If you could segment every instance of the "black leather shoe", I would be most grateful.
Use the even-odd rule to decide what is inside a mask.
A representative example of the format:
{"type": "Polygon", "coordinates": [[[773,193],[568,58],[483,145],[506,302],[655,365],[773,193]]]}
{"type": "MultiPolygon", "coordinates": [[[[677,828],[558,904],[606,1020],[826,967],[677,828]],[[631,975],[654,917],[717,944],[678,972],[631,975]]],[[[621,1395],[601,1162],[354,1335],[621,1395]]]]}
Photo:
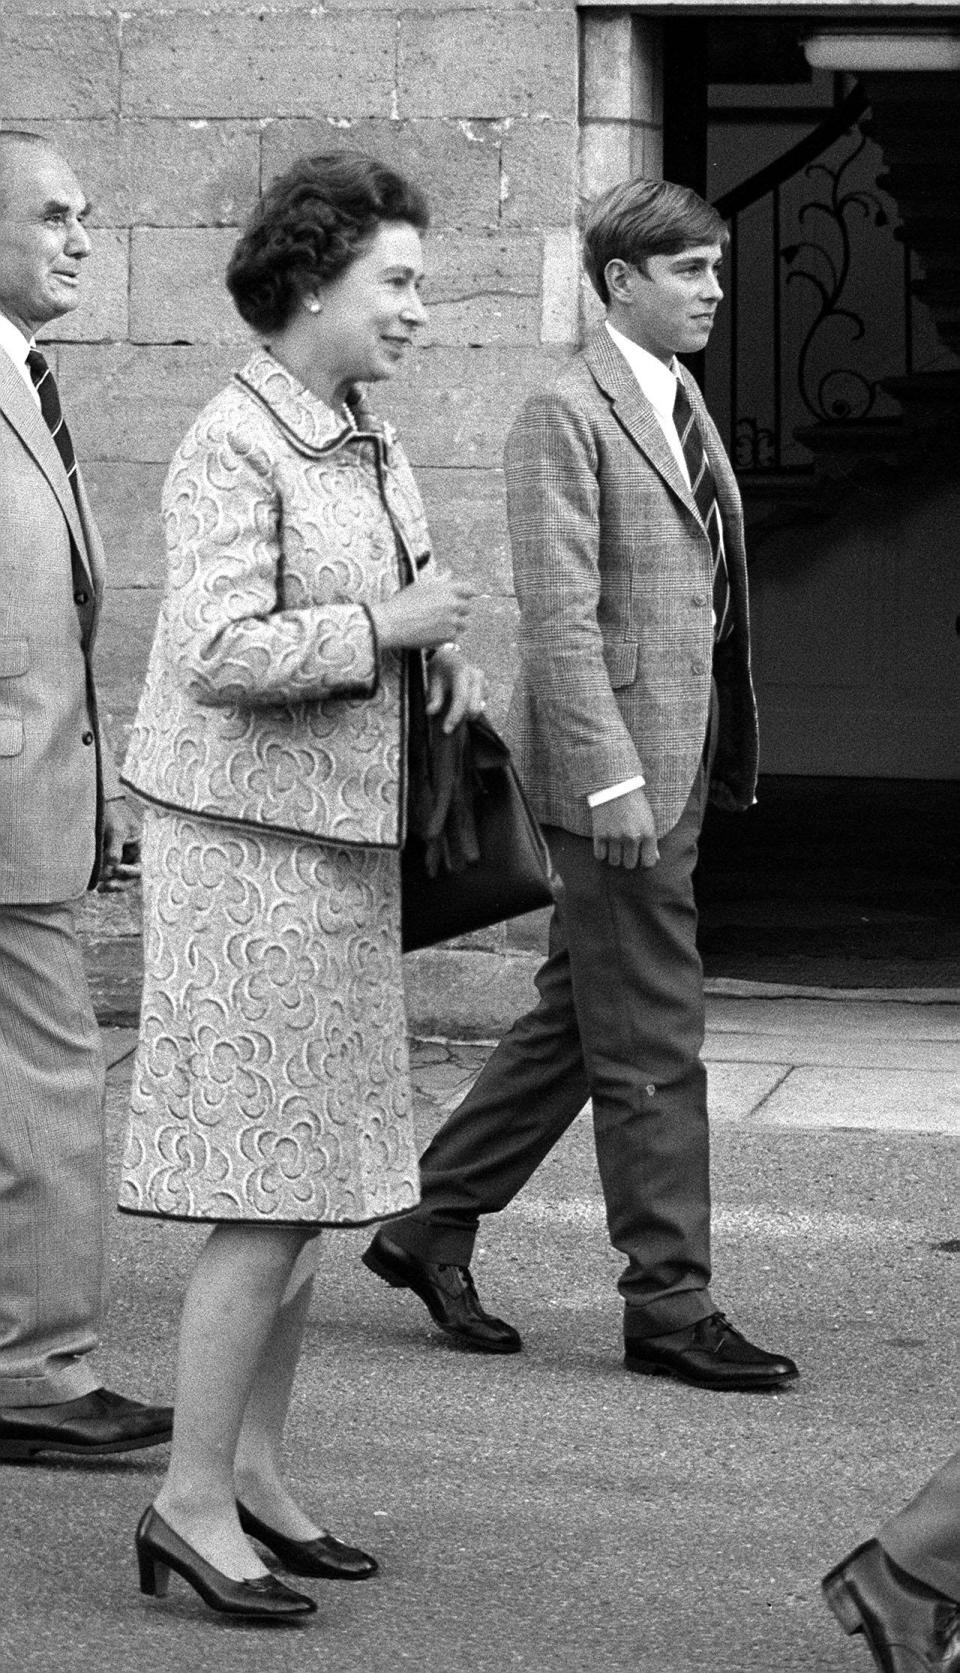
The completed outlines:
{"type": "Polygon", "coordinates": [[[628,1370],[646,1375],[670,1376],[695,1386],[720,1391],[758,1391],[778,1389],[799,1376],[796,1364],[785,1356],[771,1354],[752,1345],[729,1322],[720,1311],[683,1330],[654,1338],[625,1338],[625,1364],[628,1370]]]}
{"type": "Polygon", "coordinates": [[[147,1596],[166,1597],[169,1585],[169,1573],[171,1568],[187,1581],[210,1608],[229,1615],[262,1621],[285,1622],[315,1613],[317,1606],[313,1599],[287,1586],[273,1575],[237,1580],[231,1579],[205,1560],[150,1506],[141,1519],[135,1538],[141,1592],[147,1596]]]}
{"type": "Polygon", "coordinates": [[[298,1541],[281,1534],[262,1521],[238,1499],[237,1506],[241,1529],[273,1552],[287,1572],[301,1576],[345,1580],[364,1580],[378,1573],[378,1564],[374,1558],[361,1550],[342,1543],[326,1530],[314,1539],[298,1541]]]}
{"type": "Polygon", "coordinates": [[[847,1634],[863,1633],[880,1673],[960,1673],[960,1604],[899,1569],[875,1539],[858,1547],[823,1579],[822,1587],[826,1602],[847,1634]]]}
{"type": "Polygon", "coordinates": [[[437,1325],[459,1345],[469,1350],[487,1353],[511,1353],[520,1351],[522,1343],[518,1332],[505,1321],[487,1314],[480,1304],[469,1267],[426,1263],[411,1255],[379,1231],[362,1256],[363,1264],[392,1287],[411,1289],[423,1301],[437,1325]]]}
{"type": "Polygon", "coordinates": [[[80,1456],[98,1456],[154,1446],[169,1441],[172,1433],[173,1407],[144,1405],[102,1388],[69,1402],[36,1407],[0,1407],[0,1461],[29,1461],[40,1453],[52,1452],[80,1456]]]}

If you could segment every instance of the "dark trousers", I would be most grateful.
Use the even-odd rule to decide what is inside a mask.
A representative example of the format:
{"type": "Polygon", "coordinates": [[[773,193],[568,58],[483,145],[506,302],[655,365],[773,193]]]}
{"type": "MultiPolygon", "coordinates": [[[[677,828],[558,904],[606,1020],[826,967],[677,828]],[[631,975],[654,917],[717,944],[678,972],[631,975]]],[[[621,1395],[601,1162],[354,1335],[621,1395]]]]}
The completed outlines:
{"type": "Polygon", "coordinates": [[[879,1542],[895,1562],[913,1576],[960,1603],[960,1451],[931,1478],[914,1498],[882,1527],[878,1535],[879,1542]]]}
{"type": "Polygon", "coordinates": [[[422,1206],[390,1226],[390,1236],[411,1253],[433,1262],[469,1265],[480,1215],[501,1210],[515,1196],[591,1097],[597,1155],[611,1241],[628,1259],[619,1284],[626,1308],[625,1331],[636,1338],[680,1329],[715,1311],[708,1292],[710,1211],[706,1074],[700,1058],[704,1029],[702,969],[696,947],[696,916],[692,880],[706,797],[706,774],[701,767],[680,821],[659,843],[660,859],[653,869],[612,867],[595,859],[591,840],[554,827],[545,832],[565,890],[552,918],[548,956],[536,979],[540,1002],[517,1022],[494,1050],[473,1088],[435,1137],[422,1158],[422,1206]]]}

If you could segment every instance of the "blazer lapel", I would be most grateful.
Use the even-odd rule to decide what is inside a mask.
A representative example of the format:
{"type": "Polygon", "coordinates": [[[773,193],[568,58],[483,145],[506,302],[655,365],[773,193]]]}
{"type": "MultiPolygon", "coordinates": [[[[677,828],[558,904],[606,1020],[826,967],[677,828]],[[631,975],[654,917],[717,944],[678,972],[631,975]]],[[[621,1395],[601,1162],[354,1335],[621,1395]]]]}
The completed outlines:
{"type": "Polygon", "coordinates": [[[660,422],[627,363],[617,349],[605,328],[601,326],[584,350],[585,361],[597,383],[611,397],[616,415],[633,440],[669,487],[699,520],[699,514],[695,500],[664,434],[660,422]]]}
{"type": "Polygon", "coordinates": [[[0,411],[16,432],[49,482],[63,510],[81,560],[89,567],[86,537],[68,477],[56,445],[37,405],[7,354],[0,350],[0,411]]]}

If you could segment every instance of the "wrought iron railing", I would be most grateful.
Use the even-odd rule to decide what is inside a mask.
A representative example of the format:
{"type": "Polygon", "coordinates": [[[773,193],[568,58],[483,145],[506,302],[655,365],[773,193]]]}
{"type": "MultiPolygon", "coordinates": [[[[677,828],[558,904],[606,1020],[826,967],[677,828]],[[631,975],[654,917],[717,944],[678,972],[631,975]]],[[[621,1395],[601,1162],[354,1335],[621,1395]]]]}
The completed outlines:
{"type": "Polygon", "coordinates": [[[707,354],[705,372],[711,403],[742,473],[810,472],[810,455],[795,435],[806,424],[843,424],[894,416],[897,408],[880,386],[883,378],[914,370],[916,319],[912,298],[913,259],[907,246],[894,240],[890,216],[875,186],[878,157],[857,125],[869,106],[865,91],[858,85],[803,139],[715,202],[732,230],[726,287],[729,299],[707,354]]]}

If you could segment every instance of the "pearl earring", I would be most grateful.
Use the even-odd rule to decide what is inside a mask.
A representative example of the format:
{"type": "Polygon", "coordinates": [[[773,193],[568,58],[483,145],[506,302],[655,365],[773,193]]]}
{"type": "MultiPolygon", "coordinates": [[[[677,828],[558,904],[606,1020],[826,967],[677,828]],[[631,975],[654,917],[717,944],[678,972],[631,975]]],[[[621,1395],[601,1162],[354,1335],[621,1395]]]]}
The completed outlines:
{"type": "Polygon", "coordinates": [[[322,304],[316,299],[311,299],[306,304],[308,311],[314,314],[319,314],[322,310],[322,304]]]}

